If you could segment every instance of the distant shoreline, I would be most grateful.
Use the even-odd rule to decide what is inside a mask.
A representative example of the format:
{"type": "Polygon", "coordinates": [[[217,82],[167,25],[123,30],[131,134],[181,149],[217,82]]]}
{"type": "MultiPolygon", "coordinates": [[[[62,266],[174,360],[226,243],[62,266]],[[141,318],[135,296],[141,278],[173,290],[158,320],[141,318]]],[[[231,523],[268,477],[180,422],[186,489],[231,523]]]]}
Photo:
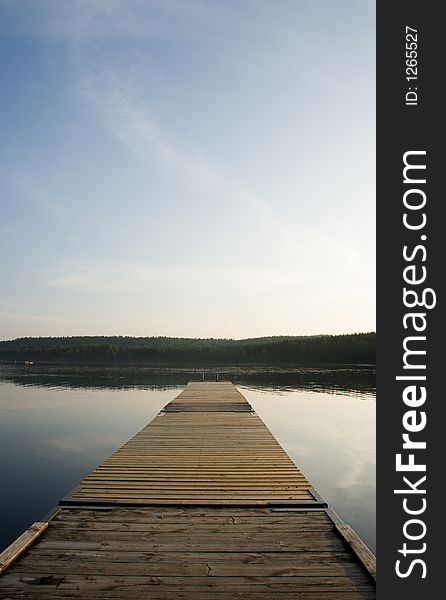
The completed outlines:
{"type": "Polygon", "coordinates": [[[0,342],[0,361],[9,364],[30,362],[57,366],[73,365],[122,366],[129,365],[155,367],[192,367],[201,368],[223,366],[301,366],[372,365],[376,364],[375,332],[354,334],[306,336],[283,336],[245,339],[241,340],[223,339],[206,339],[155,337],[94,336],[38,338],[23,338],[0,342]]]}
{"type": "Polygon", "coordinates": [[[212,364],[178,363],[174,364],[168,363],[150,363],[146,362],[136,363],[125,362],[121,363],[117,362],[110,363],[88,362],[37,361],[29,365],[19,361],[9,361],[0,359],[0,368],[6,368],[11,367],[19,369],[25,369],[29,368],[35,370],[48,367],[55,368],[76,367],[98,369],[112,369],[117,371],[132,368],[136,370],[144,369],[157,370],[180,369],[191,370],[199,372],[208,370],[214,372],[219,370],[241,368],[254,370],[258,368],[276,370],[284,372],[299,369],[316,369],[320,368],[325,369],[376,369],[376,363],[258,363],[232,363],[222,364],[218,363],[212,364]]]}

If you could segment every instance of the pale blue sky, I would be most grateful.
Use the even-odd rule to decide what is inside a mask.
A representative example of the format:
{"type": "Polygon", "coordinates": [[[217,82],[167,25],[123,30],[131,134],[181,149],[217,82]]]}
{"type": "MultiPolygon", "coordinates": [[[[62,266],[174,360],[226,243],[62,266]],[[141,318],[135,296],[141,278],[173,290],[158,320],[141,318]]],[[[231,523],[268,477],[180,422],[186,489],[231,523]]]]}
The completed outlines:
{"type": "Polygon", "coordinates": [[[375,326],[375,5],[369,0],[0,0],[0,139],[1,254],[0,340],[27,335],[174,335],[198,337],[239,337],[371,331],[375,326]]]}

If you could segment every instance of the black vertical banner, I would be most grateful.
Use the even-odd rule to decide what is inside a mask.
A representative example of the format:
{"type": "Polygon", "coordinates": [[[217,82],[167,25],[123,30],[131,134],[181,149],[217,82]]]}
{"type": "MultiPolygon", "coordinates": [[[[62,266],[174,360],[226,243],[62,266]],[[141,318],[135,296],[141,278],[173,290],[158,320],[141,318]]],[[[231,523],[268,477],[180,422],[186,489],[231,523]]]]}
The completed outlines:
{"type": "Polygon", "coordinates": [[[446,433],[444,412],[445,394],[441,379],[446,370],[444,366],[443,336],[446,329],[444,317],[444,228],[442,216],[446,198],[440,184],[443,172],[445,121],[441,97],[445,84],[443,20],[440,15],[441,3],[406,0],[378,0],[377,15],[377,408],[377,493],[378,515],[377,550],[377,594],[379,600],[398,598],[425,600],[442,596],[443,556],[442,548],[446,535],[446,470],[444,466],[446,433]]]}

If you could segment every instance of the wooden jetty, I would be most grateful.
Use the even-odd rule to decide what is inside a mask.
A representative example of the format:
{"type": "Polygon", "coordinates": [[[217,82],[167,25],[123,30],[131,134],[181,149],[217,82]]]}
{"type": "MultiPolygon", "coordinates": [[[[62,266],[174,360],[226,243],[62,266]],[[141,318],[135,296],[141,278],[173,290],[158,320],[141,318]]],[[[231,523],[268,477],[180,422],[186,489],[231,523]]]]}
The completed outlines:
{"type": "Polygon", "coordinates": [[[47,599],[212,600],[289,600],[350,600],[375,598],[375,561],[373,555],[349,526],[344,524],[318,495],[235,386],[227,382],[189,384],[156,418],[89,475],[41,522],[34,524],[0,555],[0,599],[47,599]]]}

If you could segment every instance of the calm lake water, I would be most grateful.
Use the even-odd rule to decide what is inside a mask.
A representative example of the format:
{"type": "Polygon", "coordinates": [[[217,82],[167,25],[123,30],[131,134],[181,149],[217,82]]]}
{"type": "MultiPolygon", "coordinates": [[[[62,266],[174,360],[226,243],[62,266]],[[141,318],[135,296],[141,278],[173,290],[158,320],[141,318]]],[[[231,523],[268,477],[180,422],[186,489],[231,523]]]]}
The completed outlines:
{"type": "MultiPolygon", "coordinates": [[[[189,380],[199,380],[201,370],[177,369],[65,367],[13,367],[0,365],[0,466],[2,477],[2,493],[0,497],[0,549],[7,545],[32,523],[39,520],[88,473],[153,418],[165,404],[175,397],[189,380]]],[[[219,369],[220,380],[230,380],[236,384],[288,453],[319,492],[344,521],[352,526],[373,551],[375,551],[375,370],[370,368],[239,368],[219,369]]]]}

